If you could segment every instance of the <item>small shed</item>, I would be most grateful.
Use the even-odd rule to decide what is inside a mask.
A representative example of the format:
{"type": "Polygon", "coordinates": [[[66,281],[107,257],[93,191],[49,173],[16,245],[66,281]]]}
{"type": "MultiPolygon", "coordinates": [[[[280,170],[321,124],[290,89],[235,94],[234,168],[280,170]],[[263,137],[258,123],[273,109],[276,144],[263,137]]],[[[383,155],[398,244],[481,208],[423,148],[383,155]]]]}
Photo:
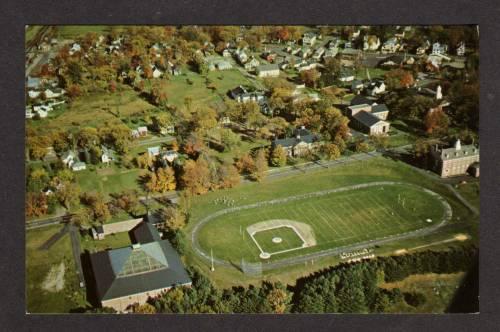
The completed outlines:
{"type": "Polygon", "coordinates": [[[104,230],[102,226],[103,225],[99,225],[99,226],[94,227],[91,229],[92,233],[92,236],[94,240],[103,240],[105,237],[104,230]]]}

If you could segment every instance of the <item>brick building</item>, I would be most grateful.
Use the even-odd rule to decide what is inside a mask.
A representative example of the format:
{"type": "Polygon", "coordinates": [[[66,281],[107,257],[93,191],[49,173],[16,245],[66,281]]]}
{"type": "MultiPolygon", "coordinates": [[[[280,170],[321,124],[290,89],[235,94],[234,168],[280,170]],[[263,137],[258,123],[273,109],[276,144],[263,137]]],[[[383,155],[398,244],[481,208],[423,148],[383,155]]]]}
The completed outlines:
{"type": "Polygon", "coordinates": [[[431,150],[431,156],[433,160],[432,168],[442,177],[448,177],[452,176],[463,175],[468,172],[475,176],[479,176],[479,148],[474,145],[463,145],[462,147],[460,140],[457,140],[453,147],[443,149],[436,145],[431,150]]]}

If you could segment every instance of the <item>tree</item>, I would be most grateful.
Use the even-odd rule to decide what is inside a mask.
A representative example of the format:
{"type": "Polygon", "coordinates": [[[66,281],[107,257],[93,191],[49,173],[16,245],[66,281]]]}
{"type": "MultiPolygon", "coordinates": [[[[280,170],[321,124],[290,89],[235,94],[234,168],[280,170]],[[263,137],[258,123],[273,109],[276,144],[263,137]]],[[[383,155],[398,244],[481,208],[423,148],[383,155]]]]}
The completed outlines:
{"type": "Polygon", "coordinates": [[[184,214],[177,208],[171,205],[166,207],[161,210],[160,215],[166,230],[170,232],[175,232],[183,228],[186,224],[186,218],[184,214]]]}
{"type": "Polygon", "coordinates": [[[48,206],[47,197],[44,193],[38,192],[28,192],[26,196],[25,205],[25,213],[27,217],[41,216],[46,214],[48,210],[48,206]]]}
{"type": "Polygon", "coordinates": [[[264,179],[266,172],[268,168],[268,164],[266,155],[266,151],[263,149],[259,149],[257,153],[255,158],[254,165],[255,165],[254,170],[251,174],[251,177],[255,180],[259,182],[260,182],[264,179]]]}
{"type": "Polygon", "coordinates": [[[82,229],[88,229],[98,224],[94,219],[92,210],[89,208],[83,207],[79,209],[75,211],[74,211],[71,217],[71,222],[78,227],[82,229]]]}
{"type": "Polygon", "coordinates": [[[378,148],[383,149],[387,148],[389,144],[389,140],[388,136],[384,135],[372,135],[371,134],[370,139],[374,146],[378,148]]]}
{"type": "Polygon", "coordinates": [[[272,285],[266,297],[266,299],[270,306],[273,313],[281,314],[287,312],[287,307],[291,300],[291,295],[282,284],[278,282],[278,283],[272,285]]]}
{"type": "Polygon", "coordinates": [[[365,153],[370,151],[370,147],[368,143],[362,140],[357,140],[355,144],[355,151],[359,153],[360,152],[361,152],[365,153]]]}
{"type": "Polygon", "coordinates": [[[150,191],[162,193],[169,191],[175,190],[176,186],[176,181],[175,174],[172,168],[168,167],[169,168],[158,168],[155,173],[150,174],[146,184],[146,188],[150,191]]]}
{"type": "Polygon", "coordinates": [[[286,165],[287,159],[287,154],[285,150],[281,145],[278,145],[273,148],[271,155],[270,162],[272,166],[279,167],[286,165]]]}
{"type": "Polygon", "coordinates": [[[335,160],[339,158],[341,154],[341,152],[338,146],[339,145],[337,145],[333,143],[326,143],[321,146],[321,152],[325,155],[327,159],[331,160],[335,160]]]}
{"type": "Polygon", "coordinates": [[[224,146],[224,151],[230,151],[234,149],[236,147],[241,145],[241,140],[239,135],[235,133],[231,130],[226,128],[221,128],[219,132],[221,141],[224,146]]]}
{"type": "Polygon", "coordinates": [[[102,194],[98,192],[92,192],[88,193],[84,193],[82,196],[82,202],[88,206],[91,210],[93,215],[93,219],[101,223],[105,223],[107,221],[111,218],[111,214],[107,204],[102,194]]]}
{"type": "Polygon", "coordinates": [[[112,204],[118,208],[119,208],[130,214],[135,215],[139,207],[139,200],[137,195],[137,191],[133,190],[125,190],[116,194],[112,194],[111,196],[113,199],[112,204]]]}
{"type": "Polygon", "coordinates": [[[230,188],[234,187],[240,183],[240,176],[236,167],[229,163],[224,163],[217,169],[218,173],[219,183],[219,187],[224,189],[226,188],[230,188]]]}
{"type": "Polygon", "coordinates": [[[300,77],[303,82],[308,86],[311,87],[316,88],[316,84],[321,75],[320,72],[315,69],[311,69],[309,70],[305,70],[301,72],[300,73],[300,77]]]}
{"type": "Polygon", "coordinates": [[[441,107],[429,110],[425,117],[424,122],[427,133],[435,136],[445,134],[447,133],[449,122],[450,122],[448,116],[444,112],[441,107]]]}
{"type": "Polygon", "coordinates": [[[94,146],[99,144],[99,137],[97,129],[92,127],[84,127],[80,129],[76,135],[76,138],[77,146],[81,148],[89,148],[90,146],[94,146]]]}
{"type": "Polygon", "coordinates": [[[75,183],[72,183],[68,181],[61,181],[57,187],[56,196],[59,201],[65,208],[69,210],[71,206],[77,203],[79,198],[80,190],[79,186],[75,183]]]}
{"type": "Polygon", "coordinates": [[[192,194],[201,194],[206,193],[212,184],[210,180],[211,180],[210,171],[208,167],[208,164],[204,158],[201,155],[196,161],[190,160],[186,161],[183,168],[183,173],[181,177],[181,182],[184,189],[188,190],[192,194]]]}
{"type": "Polygon", "coordinates": [[[152,166],[153,165],[153,161],[149,154],[147,153],[143,153],[145,154],[138,155],[136,158],[136,163],[139,168],[146,169],[152,166]]]}
{"type": "Polygon", "coordinates": [[[254,172],[255,168],[255,163],[253,158],[252,158],[248,153],[243,155],[238,159],[236,163],[236,167],[240,173],[245,174],[250,174],[254,172]]]}

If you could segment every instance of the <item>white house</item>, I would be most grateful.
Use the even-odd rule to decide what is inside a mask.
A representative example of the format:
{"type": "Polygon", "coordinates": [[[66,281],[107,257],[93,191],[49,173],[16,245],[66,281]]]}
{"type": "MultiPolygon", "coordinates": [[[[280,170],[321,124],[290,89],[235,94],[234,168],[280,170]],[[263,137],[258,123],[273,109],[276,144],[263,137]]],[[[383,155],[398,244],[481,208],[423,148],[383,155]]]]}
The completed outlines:
{"type": "Polygon", "coordinates": [[[275,64],[269,64],[267,65],[261,65],[256,68],[256,70],[257,76],[262,77],[278,77],[280,73],[279,65],[275,64]]]}
{"type": "Polygon", "coordinates": [[[462,40],[462,42],[460,42],[456,50],[457,57],[458,56],[464,56],[465,54],[465,44],[462,40]]]}
{"type": "Polygon", "coordinates": [[[376,51],[380,46],[380,39],[376,36],[374,35],[364,36],[363,50],[366,51],[376,51]]]}
{"type": "Polygon", "coordinates": [[[316,38],[317,38],[316,34],[311,32],[307,32],[303,34],[302,43],[304,45],[312,46],[316,42],[316,38]]]}
{"type": "Polygon", "coordinates": [[[398,51],[400,47],[400,44],[397,38],[393,37],[384,42],[384,43],[382,46],[381,51],[383,54],[390,53],[394,53],[398,51]]]}
{"type": "Polygon", "coordinates": [[[160,78],[163,74],[164,73],[155,66],[153,72],[152,71],[153,78],[160,78]]]}
{"type": "Polygon", "coordinates": [[[29,92],[28,90],[28,96],[32,99],[38,98],[40,96],[41,92],[39,91],[30,90],[29,92]]]}
{"type": "Polygon", "coordinates": [[[171,150],[161,153],[161,158],[168,161],[170,163],[171,163],[178,157],[178,153],[177,152],[173,150],[171,150]]]}
{"type": "Polygon", "coordinates": [[[75,171],[85,170],[86,168],[86,164],[83,162],[78,161],[78,162],[73,163],[71,167],[72,170],[75,171]]]}
{"type": "Polygon", "coordinates": [[[76,158],[76,154],[72,151],[68,150],[61,156],[61,160],[66,166],[71,167],[73,163],[74,163],[76,158]]]}
{"type": "Polygon", "coordinates": [[[44,91],[45,97],[49,99],[57,98],[63,95],[66,92],[62,89],[58,89],[50,90],[52,89],[47,89],[44,91]]]}
{"type": "Polygon", "coordinates": [[[448,45],[444,44],[439,44],[441,43],[437,42],[432,45],[432,53],[435,54],[439,54],[444,55],[447,53],[448,49],[448,45]]]}
{"type": "Polygon", "coordinates": [[[81,51],[81,46],[77,43],[73,43],[72,46],[69,51],[69,55],[72,55],[76,53],[81,51]]]}
{"type": "Polygon", "coordinates": [[[252,57],[251,60],[250,60],[244,64],[244,66],[245,70],[249,71],[254,70],[258,65],[259,67],[260,63],[255,57],[252,57]]]}

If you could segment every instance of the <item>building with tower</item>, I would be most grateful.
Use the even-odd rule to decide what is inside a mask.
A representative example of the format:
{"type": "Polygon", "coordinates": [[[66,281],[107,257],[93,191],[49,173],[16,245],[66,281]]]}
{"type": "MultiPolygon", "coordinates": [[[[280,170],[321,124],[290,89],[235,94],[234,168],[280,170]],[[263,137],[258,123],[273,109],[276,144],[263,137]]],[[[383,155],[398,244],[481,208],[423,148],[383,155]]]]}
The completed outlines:
{"type": "Polygon", "coordinates": [[[442,177],[448,177],[462,175],[469,173],[475,177],[479,176],[479,147],[472,144],[470,145],[461,145],[460,140],[457,140],[452,148],[441,148],[437,145],[431,148],[431,156],[433,160],[432,168],[442,177]]]}

